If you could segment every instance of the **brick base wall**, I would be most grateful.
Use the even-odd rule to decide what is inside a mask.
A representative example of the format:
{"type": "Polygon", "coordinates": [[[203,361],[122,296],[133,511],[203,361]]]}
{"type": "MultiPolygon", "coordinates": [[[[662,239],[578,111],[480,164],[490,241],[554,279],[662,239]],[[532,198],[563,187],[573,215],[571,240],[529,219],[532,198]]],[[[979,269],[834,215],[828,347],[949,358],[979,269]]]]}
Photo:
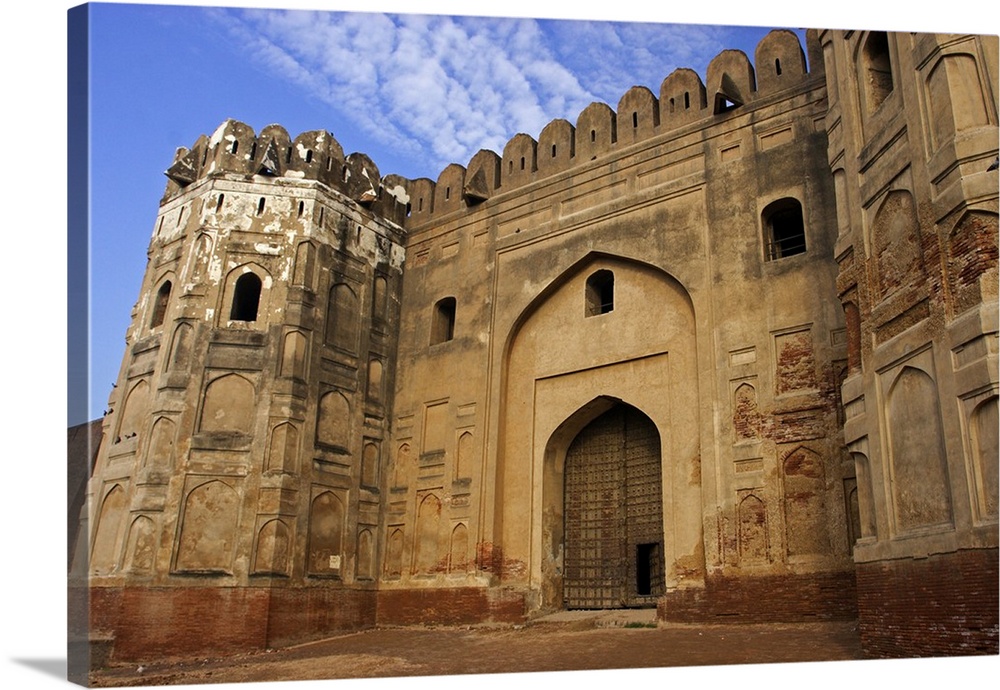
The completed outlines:
{"type": "Polygon", "coordinates": [[[859,623],[863,650],[867,656],[882,658],[1000,654],[998,646],[998,550],[963,551],[916,560],[912,559],[860,564],[857,568],[859,623]]]}
{"type": "Polygon", "coordinates": [[[704,589],[684,589],[670,592],[659,600],[657,614],[660,620],[678,622],[792,622],[815,620],[853,620],[858,616],[854,572],[816,574],[734,578],[717,576],[708,578],[704,589]]]}
{"type": "Polygon", "coordinates": [[[452,589],[387,590],[378,592],[377,623],[388,625],[428,624],[452,625],[491,622],[517,623],[525,620],[525,602],[522,594],[505,590],[474,588],[456,588],[452,589]]]}
{"type": "Polygon", "coordinates": [[[374,591],[317,588],[313,589],[277,589],[245,587],[220,587],[102,588],[90,589],[91,618],[91,645],[105,638],[112,640],[111,658],[116,661],[143,661],[175,657],[219,656],[256,651],[322,638],[335,631],[364,629],[375,623],[376,596],[374,591]]]}
{"type": "Polygon", "coordinates": [[[272,589],[267,628],[267,643],[269,647],[280,647],[326,637],[335,632],[349,630],[358,630],[374,626],[376,618],[377,593],[373,590],[357,590],[318,588],[302,589],[272,589]]]}

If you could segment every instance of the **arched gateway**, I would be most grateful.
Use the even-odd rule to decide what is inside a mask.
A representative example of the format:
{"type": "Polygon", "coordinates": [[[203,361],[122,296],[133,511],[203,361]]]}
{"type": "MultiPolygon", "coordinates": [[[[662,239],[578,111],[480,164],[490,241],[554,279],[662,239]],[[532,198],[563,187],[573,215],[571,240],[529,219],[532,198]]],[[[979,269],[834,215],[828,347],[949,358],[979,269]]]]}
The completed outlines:
{"type": "Polygon", "coordinates": [[[660,436],[653,422],[636,408],[619,403],[589,423],[573,440],[566,454],[564,482],[564,567],[563,586],[564,606],[568,609],[581,609],[656,606],[656,598],[664,592],[664,558],[660,436]]]}
{"type": "Polygon", "coordinates": [[[689,586],[704,577],[698,373],[693,303],[684,287],[662,269],[622,257],[593,253],[568,269],[528,306],[511,333],[505,364],[497,470],[493,549],[502,556],[499,579],[510,589],[524,588],[531,613],[574,608],[654,607],[670,587],[689,586]]]}

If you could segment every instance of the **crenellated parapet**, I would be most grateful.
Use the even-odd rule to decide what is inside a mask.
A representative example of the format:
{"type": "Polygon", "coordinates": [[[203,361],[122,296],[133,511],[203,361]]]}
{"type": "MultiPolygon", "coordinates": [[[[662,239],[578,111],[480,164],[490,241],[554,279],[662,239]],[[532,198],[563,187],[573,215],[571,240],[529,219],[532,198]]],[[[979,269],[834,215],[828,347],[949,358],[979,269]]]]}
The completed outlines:
{"type": "Polygon", "coordinates": [[[201,136],[190,149],[183,147],[177,150],[173,164],[165,171],[168,181],[163,200],[171,199],[200,179],[230,175],[250,181],[269,178],[293,180],[315,181],[340,192],[357,203],[400,225],[406,216],[408,200],[406,190],[410,183],[403,178],[393,175],[383,180],[375,163],[364,153],[345,154],[341,145],[328,131],[316,130],[302,133],[293,139],[281,125],[273,124],[264,127],[258,135],[245,123],[230,119],[222,123],[210,137],[201,136]]]}
{"type": "Polygon", "coordinates": [[[430,218],[480,204],[491,197],[585,164],[613,151],[716,118],[722,118],[732,111],[754,105],[776,94],[822,76],[823,62],[814,30],[807,32],[813,71],[807,71],[805,54],[795,33],[788,30],[774,30],[758,43],[754,56],[756,69],[746,54],[738,50],[724,50],[708,64],[705,82],[693,69],[677,68],[661,82],[658,96],[645,86],[633,86],[622,96],[615,109],[601,101],[590,104],[578,115],[575,125],[564,119],[555,119],[543,128],[537,140],[526,133],[517,133],[505,144],[501,158],[487,151],[478,151],[466,169],[454,164],[447,167],[435,183],[425,179],[411,182],[410,200],[422,199],[422,204],[411,203],[407,224],[420,226],[430,218]]]}
{"type": "MultiPolygon", "coordinates": [[[[591,103],[578,115],[575,125],[564,119],[552,120],[536,138],[520,132],[507,141],[501,156],[484,149],[475,154],[466,167],[449,164],[434,181],[424,178],[411,180],[394,174],[382,179],[375,163],[363,153],[346,154],[331,133],[321,130],[302,133],[293,139],[281,125],[267,125],[258,135],[246,124],[228,119],[209,137],[201,136],[191,149],[180,148],[166,173],[169,180],[163,200],[171,198],[200,178],[225,175],[313,180],[338,191],[364,207],[402,226],[419,226],[431,219],[481,204],[492,197],[585,164],[611,152],[715,119],[821,76],[823,64],[818,46],[810,46],[812,72],[807,71],[805,55],[795,32],[775,29],[759,42],[754,55],[755,66],[741,50],[724,50],[709,63],[704,82],[693,69],[677,68],[661,82],[658,95],[643,85],[632,86],[620,99],[616,109],[602,102],[591,103]]],[[[807,42],[817,43],[814,30],[808,31],[807,42]]]]}

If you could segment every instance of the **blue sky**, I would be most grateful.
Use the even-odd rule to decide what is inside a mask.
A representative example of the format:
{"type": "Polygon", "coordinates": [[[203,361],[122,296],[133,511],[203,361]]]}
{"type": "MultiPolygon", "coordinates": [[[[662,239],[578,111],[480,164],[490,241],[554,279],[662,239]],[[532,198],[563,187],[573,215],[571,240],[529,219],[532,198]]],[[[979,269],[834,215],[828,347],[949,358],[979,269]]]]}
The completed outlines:
{"type": "Polygon", "coordinates": [[[120,365],[130,311],[138,295],[148,243],[174,149],[192,145],[200,134],[210,134],[226,117],[241,120],[259,132],[267,123],[282,123],[292,136],[315,128],[331,131],[347,152],[362,151],[374,160],[382,173],[435,179],[449,163],[466,164],[481,147],[501,153],[506,142],[519,131],[537,137],[546,124],[557,117],[574,122],[586,105],[599,100],[614,106],[631,85],[645,85],[658,94],[660,82],[677,67],[691,67],[704,77],[708,62],[725,48],[740,48],[750,56],[769,28],[521,18],[497,18],[141,5],[96,4],[91,7],[92,279],[92,395],[87,409],[90,419],[101,415],[120,365]]]}

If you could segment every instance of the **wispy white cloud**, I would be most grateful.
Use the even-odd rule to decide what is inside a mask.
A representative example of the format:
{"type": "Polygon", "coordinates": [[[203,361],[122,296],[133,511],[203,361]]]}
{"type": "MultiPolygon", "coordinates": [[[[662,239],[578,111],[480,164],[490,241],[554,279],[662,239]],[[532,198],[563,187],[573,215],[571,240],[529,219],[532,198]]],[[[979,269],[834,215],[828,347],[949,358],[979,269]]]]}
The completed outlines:
{"type": "Polygon", "coordinates": [[[295,11],[222,10],[223,24],[262,68],[307,91],[353,123],[364,136],[407,155],[419,155],[440,169],[453,162],[465,164],[478,149],[487,148],[499,152],[513,135],[522,131],[536,137],[552,119],[565,118],[572,122],[588,104],[598,99],[613,106],[629,87],[641,83],[657,93],[661,80],[677,66],[690,66],[702,73],[709,60],[725,47],[725,30],[715,27],[427,16],[295,11]]]}

